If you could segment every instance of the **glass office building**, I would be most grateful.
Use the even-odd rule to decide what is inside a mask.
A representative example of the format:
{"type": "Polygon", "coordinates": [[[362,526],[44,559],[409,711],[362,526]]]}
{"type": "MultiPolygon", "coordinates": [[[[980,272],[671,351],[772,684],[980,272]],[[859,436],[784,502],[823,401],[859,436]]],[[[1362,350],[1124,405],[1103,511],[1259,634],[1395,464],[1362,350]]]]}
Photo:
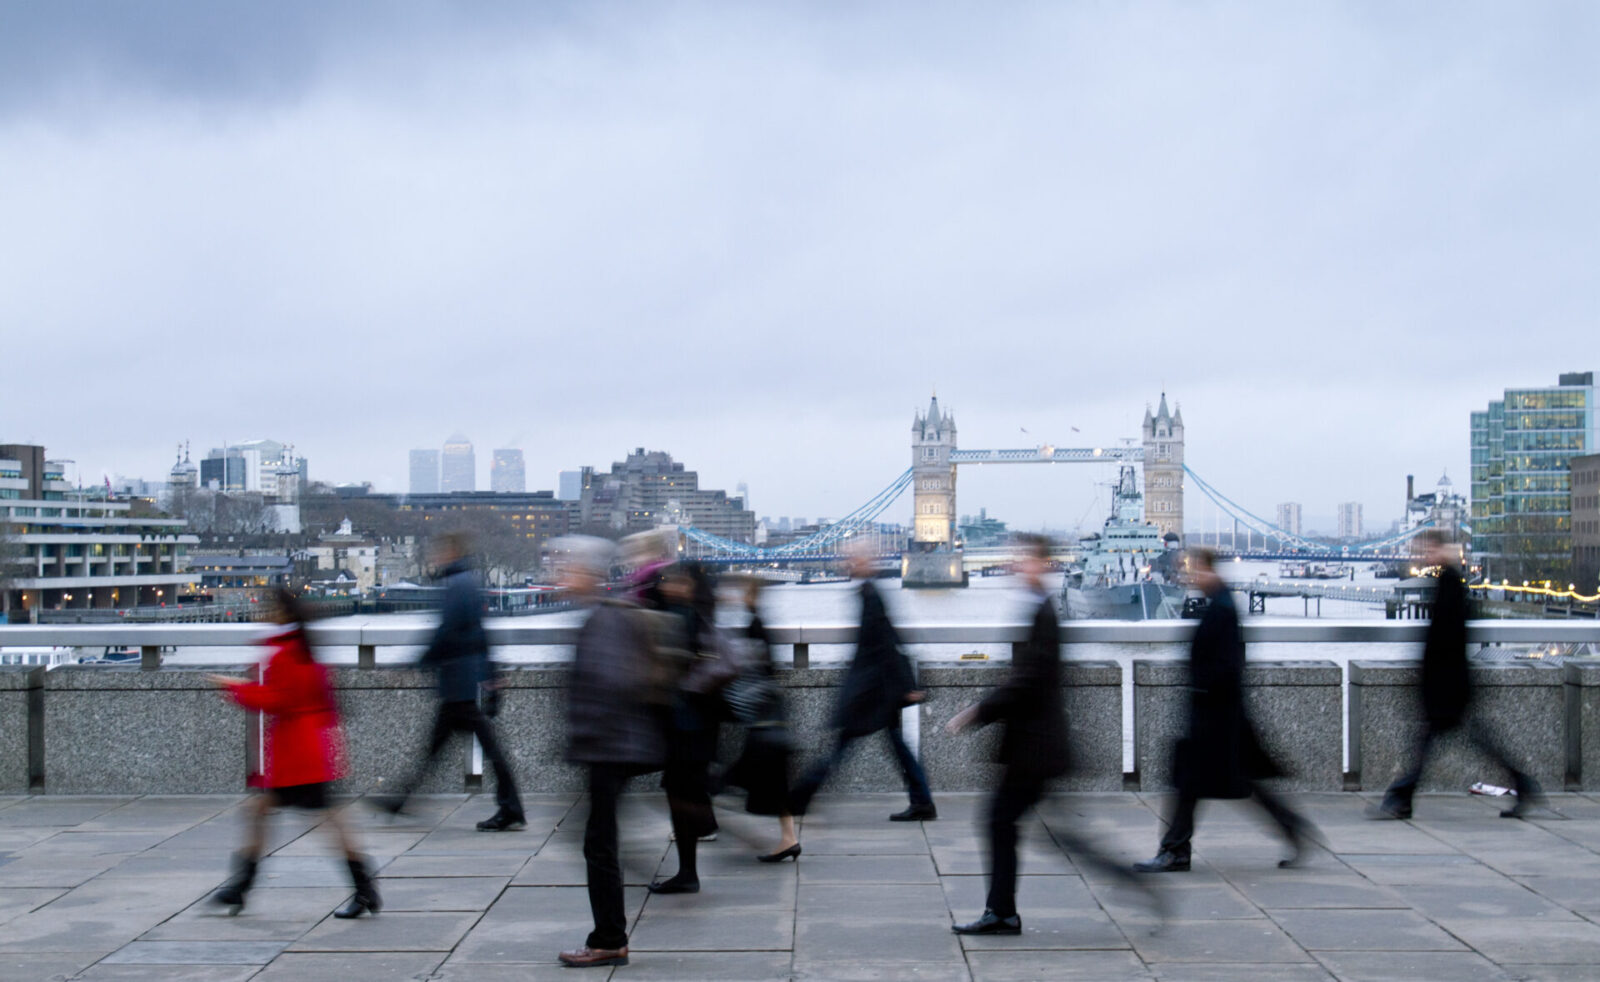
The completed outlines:
{"type": "Polygon", "coordinates": [[[1572,459],[1596,451],[1598,439],[1593,372],[1563,374],[1555,387],[1506,389],[1502,398],[1471,414],[1471,506],[1474,561],[1489,579],[1566,581],[1570,571],[1572,548],[1572,459]]]}

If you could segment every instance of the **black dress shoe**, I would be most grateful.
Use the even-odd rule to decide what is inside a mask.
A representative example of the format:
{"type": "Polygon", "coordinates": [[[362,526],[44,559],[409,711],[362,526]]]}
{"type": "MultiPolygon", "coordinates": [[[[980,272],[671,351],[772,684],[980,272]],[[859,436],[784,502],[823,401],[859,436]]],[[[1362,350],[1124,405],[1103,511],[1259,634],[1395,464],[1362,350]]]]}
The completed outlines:
{"type": "Polygon", "coordinates": [[[903,822],[936,820],[938,816],[936,807],[931,804],[919,806],[913,805],[900,812],[895,813],[890,816],[890,821],[903,822]]]}
{"type": "Polygon", "coordinates": [[[1191,859],[1189,855],[1181,855],[1168,851],[1163,851],[1155,857],[1148,860],[1135,863],[1132,868],[1137,872],[1145,872],[1149,873],[1166,872],[1189,871],[1191,867],[1191,859]]]}
{"type": "Polygon", "coordinates": [[[1380,803],[1370,806],[1365,813],[1367,818],[1373,820],[1409,820],[1412,816],[1412,808],[1409,802],[1386,798],[1380,803]]]}
{"type": "Polygon", "coordinates": [[[801,845],[797,843],[787,848],[773,853],[758,856],[758,860],[763,863],[778,863],[791,858],[798,859],[802,851],[801,845]]]}
{"type": "Polygon", "coordinates": [[[502,808],[488,819],[477,823],[476,828],[481,831],[505,831],[525,828],[527,823],[524,814],[509,812],[502,808]]]}
{"type": "Polygon", "coordinates": [[[1537,808],[1543,807],[1547,803],[1540,786],[1530,777],[1518,775],[1515,804],[1500,813],[1502,818],[1524,818],[1537,808]]]}
{"type": "Polygon", "coordinates": [[[986,909],[980,918],[970,923],[953,925],[952,929],[955,934],[962,935],[1019,935],[1021,931],[1020,917],[1015,914],[1008,917],[1001,917],[990,910],[986,909]]]}
{"type": "Polygon", "coordinates": [[[685,880],[676,875],[666,880],[653,882],[647,887],[650,893],[659,895],[682,894],[697,894],[700,890],[699,879],[685,880]]]}

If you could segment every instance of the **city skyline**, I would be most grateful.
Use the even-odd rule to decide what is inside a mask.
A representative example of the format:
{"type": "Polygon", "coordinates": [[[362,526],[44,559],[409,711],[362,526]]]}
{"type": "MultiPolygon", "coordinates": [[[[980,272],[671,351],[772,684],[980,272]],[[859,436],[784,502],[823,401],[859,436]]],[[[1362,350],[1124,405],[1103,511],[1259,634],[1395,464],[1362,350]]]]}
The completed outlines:
{"type": "MultiPolygon", "coordinates": [[[[320,480],[406,488],[406,451],[459,429],[485,448],[522,446],[532,487],[553,487],[559,470],[604,465],[642,444],[691,462],[716,488],[748,483],[764,514],[842,514],[904,469],[904,426],[935,384],[961,419],[966,446],[1109,445],[1130,437],[1163,390],[1185,409],[1190,466],[1261,516],[1299,500],[1310,528],[1344,501],[1361,501],[1371,529],[1401,515],[1404,475],[1468,474],[1468,414],[1508,388],[1594,368],[1578,345],[1596,315],[1593,173],[1600,11],[1573,3],[1531,17],[1490,4],[1460,4],[1447,20],[1406,9],[1305,6],[1018,7],[1003,19],[903,6],[800,12],[673,6],[616,18],[603,4],[553,10],[421,4],[362,19],[292,2],[259,19],[219,5],[211,18],[80,17],[55,4],[18,11],[0,41],[0,161],[14,179],[0,187],[0,319],[27,340],[28,365],[67,364],[81,385],[61,400],[50,372],[21,371],[0,408],[0,432],[72,455],[88,484],[115,473],[160,477],[178,440],[216,447],[227,434],[269,433],[294,442],[320,480]],[[195,397],[226,363],[229,391],[272,394],[271,403],[195,397]],[[127,378],[161,377],[129,404],[127,378]]],[[[961,503],[1026,527],[1094,522],[1113,474],[1061,468],[963,471],[961,503]]]]}

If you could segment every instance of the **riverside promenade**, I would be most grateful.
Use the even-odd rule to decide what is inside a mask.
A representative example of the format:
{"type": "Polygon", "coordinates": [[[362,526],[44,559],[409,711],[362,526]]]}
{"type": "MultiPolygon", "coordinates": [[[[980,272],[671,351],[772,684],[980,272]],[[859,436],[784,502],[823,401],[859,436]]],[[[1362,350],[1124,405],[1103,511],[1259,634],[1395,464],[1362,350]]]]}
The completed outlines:
{"type": "Polygon", "coordinates": [[[775,823],[723,809],[721,837],[701,848],[701,895],[648,897],[643,884],[676,868],[661,794],[629,795],[622,818],[624,868],[633,933],[631,966],[616,969],[564,970],[555,953],[581,943],[589,926],[581,845],[585,805],[578,794],[529,796],[527,830],[487,835],[472,826],[494,809],[488,796],[444,795],[417,799],[415,814],[390,824],[355,811],[364,845],[381,869],[382,914],[347,922],[328,915],[348,894],[345,872],[307,815],[278,814],[260,877],[244,912],[233,918],[207,902],[239,840],[241,796],[0,796],[0,980],[342,981],[347,980],[870,980],[1214,980],[1218,982],[1341,980],[1592,980],[1600,967],[1600,795],[1553,795],[1552,811],[1530,821],[1501,820],[1503,801],[1459,794],[1420,796],[1413,822],[1368,822],[1361,814],[1373,795],[1333,792],[1290,795],[1321,828],[1324,843],[1301,869],[1277,869],[1278,846],[1243,804],[1203,804],[1193,872],[1158,876],[1173,916],[1160,930],[1138,898],[1078,865],[1054,843],[1053,830],[1070,828],[1122,862],[1153,852],[1163,795],[1142,793],[1052,795],[1024,828],[1021,937],[956,938],[949,924],[978,915],[984,897],[980,794],[940,794],[940,821],[899,826],[884,819],[905,801],[897,794],[823,795],[801,829],[805,852],[797,864],[760,865],[753,854],[773,841],[775,823]]]}

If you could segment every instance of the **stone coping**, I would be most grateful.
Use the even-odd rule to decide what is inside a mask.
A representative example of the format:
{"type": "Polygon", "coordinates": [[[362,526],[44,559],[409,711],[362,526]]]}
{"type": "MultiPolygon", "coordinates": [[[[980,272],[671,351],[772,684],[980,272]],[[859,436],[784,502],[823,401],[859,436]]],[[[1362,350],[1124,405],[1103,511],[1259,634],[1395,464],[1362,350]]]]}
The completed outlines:
{"type": "MultiPolygon", "coordinates": [[[[1334,662],[1325,660],[1251,661],[1246,663],[1243,681],[1244,687],[1283,686],[1339,686],[1343,679],[1341,668],[1334,662]]],[[[1140,659],[1133,662],[1133,677],[1136,686],[1174,686],[1185,687],[1190,684],[1189,669],[1187,660],[1148,660],[1140,659]]]]}
{"type": "MultiPolygon", "coordinates": [[[[1563,667],[1550,663],[1470,663],[1468,676],[1475,687],[1502,687],[1557,686],[1563,684],[1565,674],[1563,667]]],[[[1421,661],[1379,661],[1353,660],[1349,663],[1351,684],[1367,686],[1417,686],[1421,682],[1421,661]]]]}

